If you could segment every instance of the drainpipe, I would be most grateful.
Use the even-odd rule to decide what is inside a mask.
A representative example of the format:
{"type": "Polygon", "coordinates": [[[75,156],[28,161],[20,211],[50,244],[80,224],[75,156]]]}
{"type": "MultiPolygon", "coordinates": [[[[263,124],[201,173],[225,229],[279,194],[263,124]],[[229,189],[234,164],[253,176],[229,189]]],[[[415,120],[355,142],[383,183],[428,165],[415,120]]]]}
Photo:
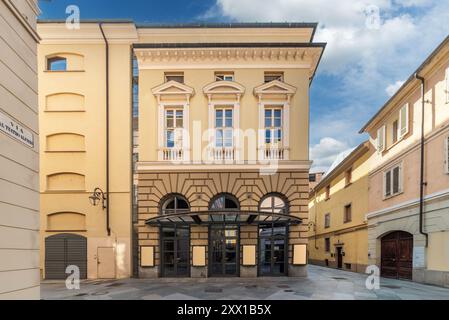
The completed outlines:
{"type": "Polygon", "coordinates": [[[424,232],[423,228],[424,224],[423,218],[424,212],[424,187],[428,184],[424,180],[424,161],[425,152],[424,154],[425,142],[425,131],[424,133],[425,125],[425,79],[416,73],[415,78],[421,82],[422,115],[421,132],[421,148],[420,171],[420,194],[419,217],[419,230],[420,234],[425,236],[426,242],[426,249],[428,246],[428,233],[424,232]]]}
{"type": "Polygon", "coordinates": [[[110,203],[109,198],[110,200],[109,191],[110,184],[109,177],[109,118],[109,44],[104,32],[103,27],[103,23],[99,23],[99,27],[101,31],[103,38],[105,42],[106,67],[106,223],[107,233],[109,237],[111,235],[110,220],[110,203]]]}

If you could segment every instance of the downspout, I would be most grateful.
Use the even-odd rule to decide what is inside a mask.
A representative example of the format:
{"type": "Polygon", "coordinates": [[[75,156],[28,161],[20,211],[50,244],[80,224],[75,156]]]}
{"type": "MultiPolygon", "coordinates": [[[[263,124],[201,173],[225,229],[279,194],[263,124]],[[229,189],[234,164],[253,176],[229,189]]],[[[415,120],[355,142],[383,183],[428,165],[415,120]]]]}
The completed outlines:
{"type": "Polygon", "coordinates": [[[103,27],[103,23],[99,23],[99,27],[101,31],[103,38],[105,42],[106,66],[106,74],[105,72],[106,80],[106,223],[107,233],[109,237],[111,235],[110,220],[110,203],[109,199],[110,199],[109,193],[110,185],[109,172],[110,168],[109,167],[109,44],[104,32],[103,27]]]}
{"type": "Polygon", "coordinates": [[[318,250],[319,248],[317,244],[317,210],[316,208],[317,202],[316,198],[317,194],[315,187],[313,190],[314,192],[314,216],[315,214],[314,221],[315,219],[314,223],[315,245],[315,249],[318,250]]]}
{"type": "Polygon", "coordinates": [[[422,115],[421,132],[421,148],[420,171],[420,193],[419,216],[419,230],[420,234],[425,236],[426,242],[426,249],[428,246],[428,233],[424,232],[424,220],[423,222],[424,214],[424,187],[428,184],[424,180],[424,158],[425,154],[424,150],[425,146],[425,131],[424,133],[425,125],[425,79],[416,73],[415,78],[421,82],[422,115]]]}

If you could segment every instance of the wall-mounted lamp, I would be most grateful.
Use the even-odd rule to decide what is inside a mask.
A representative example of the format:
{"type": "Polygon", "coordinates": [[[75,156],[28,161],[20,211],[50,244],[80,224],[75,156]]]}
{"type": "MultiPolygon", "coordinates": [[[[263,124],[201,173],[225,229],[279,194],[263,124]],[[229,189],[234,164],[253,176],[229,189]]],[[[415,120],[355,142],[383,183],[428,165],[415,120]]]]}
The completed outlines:
{"type": "Polygon", "coordinates": [[[106,209],[106,196],[104,192],[99,188],[96,188],[93,193],[89,198],[90,203],[94,206],[97,206],[100,202],[101,200],[103,210],[106,209]]]}

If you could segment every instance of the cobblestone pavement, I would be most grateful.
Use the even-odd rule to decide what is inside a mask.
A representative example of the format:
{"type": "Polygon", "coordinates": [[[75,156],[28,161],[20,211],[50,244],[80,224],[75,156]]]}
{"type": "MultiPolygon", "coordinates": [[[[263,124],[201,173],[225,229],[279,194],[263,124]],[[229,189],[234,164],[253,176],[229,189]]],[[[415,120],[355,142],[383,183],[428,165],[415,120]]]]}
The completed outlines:
{"type": "Polygon", "coordinates": [[[41,288],[41,298],[48,300],[90,300],[94,299],[109,300],[196,300],[292,300],[424,300],[444,300],[449,299],[449,289],[409,282],[390,279],[381,279],[381,289],[371,291],[365,287],[366,275],[314,266],[309,266],[309,276],[305,278],[269,278],[247,279],[238,278],[214,279],[133,279],[102,281],[82,281],[80,290],[67,290],[64,281],[43,281],[41,288]]]}

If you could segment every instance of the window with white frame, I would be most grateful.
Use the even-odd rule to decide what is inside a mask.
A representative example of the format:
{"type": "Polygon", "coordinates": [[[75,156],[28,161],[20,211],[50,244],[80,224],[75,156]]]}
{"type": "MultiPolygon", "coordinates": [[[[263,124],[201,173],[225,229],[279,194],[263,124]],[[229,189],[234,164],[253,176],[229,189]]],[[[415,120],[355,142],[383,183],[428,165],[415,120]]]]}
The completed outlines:
{"type": "Polygon", "coordinates": [[[283,113],[282,108],[267,107],[269,108],[265,108],[265,144],[267,145],[279,147],[282,143],[283,134],[283,130],[282,125],[283,125],[282,116],[283,113]]]}
{"type": "Polygon", "coordinates": [[[385,137],[386,129],[385,125],[381,127],[380,127],[377,132],[377,150],[380,154],[381,153],[385,150],[385,137]]]}
{"type": "Polygon", "coordinates": [[[399,120],[395,120],[392,124],[391,133],[391,143],[394,144],[397,142],[398,142],[399,130],[399,120]]]}
{"type": "Polygon", "coordinates": [[[409,130],[409,104],[407,103],[400,109],[399,114],[399,132],[398,132],[400,141],[402,139],[408,134],[409,130]]]}
{"type": "Polygon", "coordinates": [[[219,72],[215,73],[215,81],[234,81],[234,73],[230,72],[219,72]]]}
{"type": "Polygon", "coordinates": [[[402,164],[399,164],[395,166],[384,172],[384,197],[387,198],[394,196],[401,193],[403,188],[402,185],[402,164]]]}
{"type": "Polygon", "coordinates": [[[167,108],[165,111],[165,147],[175,149],[182,149],[183,145],[183,137],[184,117],[183,110],[178,108],[167,108]]]}
{"type": "Polygon", "coordinates": [[[215,110],[215,144],[216,148],[232,148],[234,144],[233,141],[233,122],[234,124],[233,115],[234,113],[232,108],[228,107],[217,107],[215,110]]]}

